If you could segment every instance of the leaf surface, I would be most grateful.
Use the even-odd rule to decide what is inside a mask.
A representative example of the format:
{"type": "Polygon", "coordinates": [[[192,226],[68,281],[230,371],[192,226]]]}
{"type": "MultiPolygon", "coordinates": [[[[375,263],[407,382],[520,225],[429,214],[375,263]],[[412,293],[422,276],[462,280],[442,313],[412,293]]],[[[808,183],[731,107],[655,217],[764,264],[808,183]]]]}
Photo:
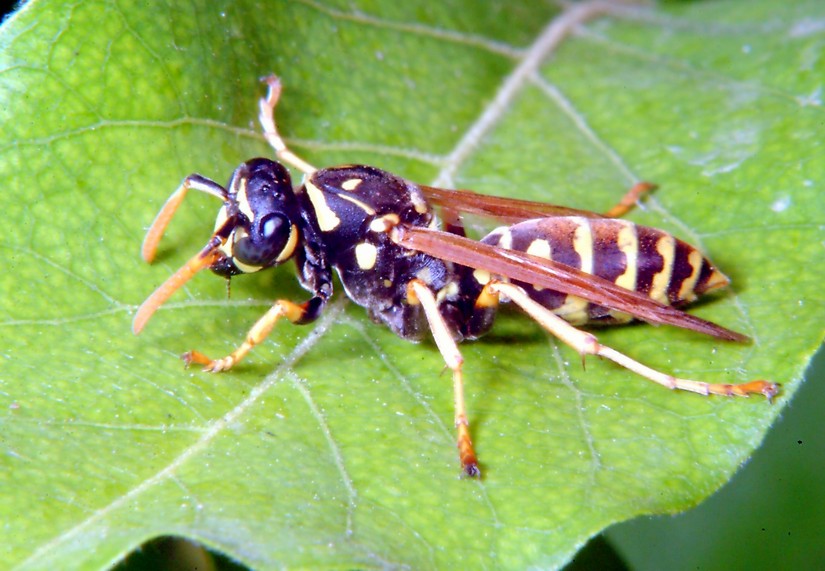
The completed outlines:
{"type": "Polygon", "coordinates": [[[0,169],[10,226],[3,244],[0,313],[0,463],[0,558],[15,568],[104,568],[149,538],[169,533],[199,540],[257,569],[289,567],[557,567],[595,532],[638,514],[675,512],[696,504],[726,481],[757,445],[797,388],[806,364],[823,338],[822,269],[825,265],[825,169],[821,149],[822,5],[810,0],[787,7],[765,0],[751,1],[746,14],[735,1],[681,3],[601,15],[554,44],[552,34],[569,28],[580,6],[565,11],[531,2],[445,3],[339,2],[193,2],[157,7],[115,0],[78,3],[34,0],[0,27],[0,169]],[[355,162],[378,165],[412,180],[604,211],[638,178],[663,186],[631,219],[671,231],[700,246],[734,280],[733,288],[690,311],[752,336],[753,345],[730,344],[671,328],[642,325],[599,331],[600,340],[650,365],[683,376],[731,383],[766,377],[783,383],[783,393],[772,407],[761,399],[738,400],[671,393],[607,363],[581,360],[516,312],[504,311],[488,338],[462,347],[472,428],[485,476],[481,481],[458,480],[449,377],[433,344],[409,345],[375,324],[341,295],[315,326],[281,326],[236,369],[220,376],[183,369],[177,355],[194,347],[216,357],[230,352],[274,298],[305,299],[287,268],[234,281],[229,300],[222,280],[200,275],[158,312],[140,338],[130,334],[130,319],[141,300],[206,242],[218,204],[209,196],[190,196],[175,218],[153,267],[138,256],[141,235],[166,197],[191,171],[224,182],[238,162],[270,154],[256,123],[260,75],[279,73],[286,87],[277,118],[294,149],[319,166],[355,162]]]}

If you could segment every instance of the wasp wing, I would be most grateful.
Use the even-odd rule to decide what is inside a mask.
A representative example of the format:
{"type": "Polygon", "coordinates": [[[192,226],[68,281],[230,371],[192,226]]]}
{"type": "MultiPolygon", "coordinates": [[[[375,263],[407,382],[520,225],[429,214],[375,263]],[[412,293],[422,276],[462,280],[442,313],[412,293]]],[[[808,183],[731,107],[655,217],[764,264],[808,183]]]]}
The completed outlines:
{"type": "Polygon", "coordinates": [[[580,216],[588,218],[603,218],[604,216],[594,212],[534,201],[500,197],[481,194],[467,190],[452,190],[419,185],[426,198],[432,203],[449,210],[495,218],[509,224],[529,219],[562,216],[580,216]]]}
{"type": "Polygon", "coordinates": [[[419,227],[397,226],[393,240],[400,245],[461,265],[488,271],[492,274],[505,276],[511,279],[577,296],[599,305],[630,314],[639,319],[653,323],[662,323],[692,330],[722,339],[743,342],[749,340],[746,336],[654,300],[643,294],[620,287],[609,281],[560,263],[521,252],[493,246],[442,231],[419,227]]]}

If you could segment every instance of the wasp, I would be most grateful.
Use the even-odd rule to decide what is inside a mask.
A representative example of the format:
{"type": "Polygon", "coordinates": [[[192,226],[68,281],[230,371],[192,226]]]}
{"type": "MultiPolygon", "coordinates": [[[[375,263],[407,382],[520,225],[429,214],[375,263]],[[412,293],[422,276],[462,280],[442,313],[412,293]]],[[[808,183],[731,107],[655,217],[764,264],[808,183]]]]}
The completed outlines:
{"type": "Polygon", "coordinates": [[[195,274],[206,268],[226,278],[259,271],[295,260],[299,282],[312,296],[302,303],[280,299],[252,326],[243,342],[230,354],[217,360],[192,350],[182,356],[187,365],[196,363],[213,372],[229,370],[266,337],[283,317],[296,325],[316,321],[333,293],[334,269],[347,296],[402,338],[416,343],[430,334],[452,374],[458,451],[463,475],[480,476],[479,466],[470,435],[458,341],[478,338],[492,327],[499,303],[512,302],[550,333],[581,354],[600,356],[662,386],[703,394],[746,396],[759,393],[771,400],[778,392],[778,385],[761,379],[741,384],[711,383],[675,377],[651,368],[599,342],[596,336],[578,326],[624,323],[636,319],[685,328],[725,340],[747,342],[746,336],[678,309],[703,294],[727,286],[730,282],[699,250],[664,231],[635,224],[620,218],[651,185],[640,183],[607,215],[537,202],[488,196],[465,190],[449,190],[417,184],[373,166],[347,165],[318,169],[292,152],[279,134],[273,114],[282,90],[278,77],[266,77],[267,93],[260,101],[260,120],[266,140],[274,149],[278,161],[255,157],[236,168],[226,187],[197,174],[187,176],[163,206],[148,231],[142,246],[143,259],[152,262],[164,231],[189,190],[199,190],[222,200],[213,232],[205,246],[147,298],[137,311],[132,329],[139,334],[153,313],[195,274]],[[505,224],[477,242],[466,237],[461,216],[468,213],[489,216],[505,224]],[[302,184],[294,187],[284,162],[304,174],[302,184]]]}

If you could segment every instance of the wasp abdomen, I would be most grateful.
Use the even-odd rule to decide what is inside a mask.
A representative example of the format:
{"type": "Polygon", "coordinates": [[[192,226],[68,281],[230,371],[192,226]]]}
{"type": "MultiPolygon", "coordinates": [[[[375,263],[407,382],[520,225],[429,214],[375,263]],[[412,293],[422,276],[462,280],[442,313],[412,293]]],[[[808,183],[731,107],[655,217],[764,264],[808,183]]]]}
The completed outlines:
{"type": "MultiPolygon", "coordinates": [[[[579,217],[552,217],[525,221],[508,227],[498,228],[484,238],[483,242],[553,260],[607,280],[623,288],[645,294],[657,301],[671,305],[680,305],[691,301],[704,292],[727,285],[728,279],[722,274],[694,247],[661,230],[637,225],[621,219],[598,219],[579,217]]],[[[533,299],[573,324],[618,323],[630,321],[631,316],[589,302],[576,296],[519,283],[533,299]]]]}

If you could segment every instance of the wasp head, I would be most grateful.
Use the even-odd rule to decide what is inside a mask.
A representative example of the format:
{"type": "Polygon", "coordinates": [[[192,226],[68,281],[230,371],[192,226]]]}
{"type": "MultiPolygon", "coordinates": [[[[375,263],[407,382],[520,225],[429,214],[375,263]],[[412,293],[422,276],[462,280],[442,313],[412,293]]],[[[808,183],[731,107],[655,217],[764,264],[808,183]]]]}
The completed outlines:
{"type": "Polygon", "coordinates": [[[216,273],[227,278],[242,273],[251,273],[283,263],[292,257],[300,240],[300,232],[296,223],[299,218],[297,206],[289,173],[285,167],[278,163],[264,158],[256,158],[241,164],[234,172],[228,184],[228,197],[218,214],[216,222],[216,235],[225,234],[226,240],[219,249],[222,256],[209,267],[216,273]]]}

